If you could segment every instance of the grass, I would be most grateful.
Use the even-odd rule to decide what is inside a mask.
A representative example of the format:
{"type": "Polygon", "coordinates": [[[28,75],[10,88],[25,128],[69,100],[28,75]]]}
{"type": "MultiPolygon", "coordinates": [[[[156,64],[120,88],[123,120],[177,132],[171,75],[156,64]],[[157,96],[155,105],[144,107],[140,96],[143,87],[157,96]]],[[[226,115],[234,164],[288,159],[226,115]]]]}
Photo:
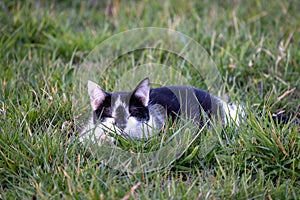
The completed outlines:
{"type": "MultiPolygon", "coordinates": [[[[266,119],[271,113],[277,113],[283,110],[291,115],[296,117],[300,96],[300,29],[300,5],[297,0],[284,2],[276,0],[271,3],[264,1],[200,1],[180,1],[114,1],[109,5],[92,0],[86,2],[66,0],[62,2],[8,1],[1,2],[0,15],[0,155],[0,199],[30,198],[49,199],[73,198],[104,199],[137,198],[146,199],[298,199],[300,195],[300,148],[299,125],[279,125],[266,119]],[[73,94],[78,92],[74,82],[79,75],[74,72],[93,48],[112,35],[129,29],[148,26],[172,28],[189,36],[199,42],[210,55],[222,74],[230,100],[241,100],[249,109],[248,120],[238,128],[228,126],[224,131],[217,127],[212,130],[205,130],[179,159],[166,168],[147,173],[124,173],[101,165],[100,160],[87,154],[87,148],[80,145],[76,138],[78,110],[72,106],[73,94]],[[258,117],[257,113],[262,113],[262,117],[258,117]]],[[[162,52],[156,52],[161,62],[180,64],[184,74],[191,74],[191,84],[197,87],[203,87],[198,81],[201,77],[193,72],[189,64],[183,64],[175,56],[166,57],[162,52]]],[[[127,67],[106,72],[106,77],[99,77],[105,89],[110,89],[127,67]]],[[[127,55],[122,62],[129,66],[143,61],[143,54],[127,55]]]]}

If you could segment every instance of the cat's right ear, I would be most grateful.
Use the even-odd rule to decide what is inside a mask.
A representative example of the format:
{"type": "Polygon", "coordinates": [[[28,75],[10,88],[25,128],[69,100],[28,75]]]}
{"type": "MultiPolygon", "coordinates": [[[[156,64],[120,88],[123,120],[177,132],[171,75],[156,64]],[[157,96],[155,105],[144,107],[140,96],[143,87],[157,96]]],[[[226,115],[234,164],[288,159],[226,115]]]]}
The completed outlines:
{"type": "Polygon", "coordinates": [[[106,95],[105,91],[103,91],[101,87],[95,83],[91,81],[88,81],[88,91],[92,108],[93,110],[97,110],[101,104],[105,99],[106,95]]]}
{"type": "Polygon", "coordinates": [[[145,79],[141,81],[134,91],[133,93],[134,97],[138,98],[144,106],[148,106],[149,101],[150,89],[150,82],[149,78],[145,78],[145,79]]]}

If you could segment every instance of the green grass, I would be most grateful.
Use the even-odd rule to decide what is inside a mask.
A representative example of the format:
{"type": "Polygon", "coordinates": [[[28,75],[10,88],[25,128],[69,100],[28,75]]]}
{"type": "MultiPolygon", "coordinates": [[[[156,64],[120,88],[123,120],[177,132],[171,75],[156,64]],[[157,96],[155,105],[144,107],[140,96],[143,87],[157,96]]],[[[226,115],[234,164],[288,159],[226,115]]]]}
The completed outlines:
{"type": "MultiPolygon", "coordinates": [[[[91,0],[86,2],[66,0],[62,2],[56,1],[49,3],[30,1],[1,1],[0,17],[0,199],[27,199],[31,198],[48,199],[74,198],[81,199],[119,199],[125,197],[146,199],[300,199],[300,144],[299,125],[280,125],[267,121],[268,115],[284,110],[296,117],[300,96],[300,3],[295,0],[285,2],[276,0],[271,3],[266,1],[201,1],[191,1],[187,3],[183,0],[167,1],[114,1],[111,5],[111,14],[106,4],[91,0]],[[89,155],[87,148],[78,144],[76,134],[78,130],[77,123],[79,111],[72,107],[72,94],[78,92],[74,80],[81,75],[75,74],[77,68],[91,50],[104,40],[115,34],[129,29],[149,26],[172,28],[189,36],[201,44],[211,56],[222,74],[226,83],[226,90],[232,101],[241,100],[248,107],[250,112],[247,121],[237,129],[231,126],[222,131],[218,126],[212,130],[205,130],[180,158],[165,169],[140,174],[124,173],[101,165],[100,160],[89,155]],[[262,112],[262,117],[256,117],[258,112],[262,112]]],[[[191,74],[191,84],[197,87],[203,87],[199,81],[201,77],[193,72],[189,64],[183,64],[174,56],[168,57],[160,52],[156,52],[161,63],[182,64],[183,74],[191,74]]],[[[124,67],[109,71],[105,77],[99,77],[105,89],[111,89],[117,78],[128,68],[124,67]]],[[[134,54],[119,60],[130,67],[133,59],[137,64],[143,60],[143,54],[134,54]]]]}

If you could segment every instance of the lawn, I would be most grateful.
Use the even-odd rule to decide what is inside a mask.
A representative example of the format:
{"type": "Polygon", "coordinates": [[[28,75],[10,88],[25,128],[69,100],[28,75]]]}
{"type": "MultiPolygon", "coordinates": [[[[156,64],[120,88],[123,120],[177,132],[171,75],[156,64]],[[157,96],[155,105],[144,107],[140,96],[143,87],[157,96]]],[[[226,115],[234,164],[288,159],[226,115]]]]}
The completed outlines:
{"type": "MultiPolygon", "coordinates": [[[[285,1],[190,1],[179,0],[153,1],[78,1],[2,1],[0,9],[0,199],[156,199],[300,199],[300,127],[299,123],[300,94],[300,4],[297,0],[285,1]],[[90,114],[88,101],[85,105],[80,105],[81,98],[86,100],[85,82],[79,82],[91,77],[83,76],[79,69],[95,49],[116,34],[136,28],[157,27],[175,30],[191,38],[204,49],[213,61],[218,72],[221,76],[223,97],[230,101],[240,102],[247,107],[248,113],[246,121],[238,127],[232,125],[223,129],[219,126],[204,130],[198,136],[176,160],[170,161],[163,167],[147,172],[134,173],[124,170],[119,170],[103,165],[101,158],[91,154],[88,147],[79,143],[80,117],[90,114]],[[272,113],[284,113],[292,118],[287,125],[267,120],[272,113]]],[[[165,66],[176,66],[176,71],[167,71],[166,78],[173,84],[181,84],[174,74],[179,74],[185,77],[192,86],[209,89],[203,80],[207,77],[198,73],[193,63],[185,62],[184,58],[159,49],[153,50],[147,49],[129,52],[110,63],[110,70],[100,71],[91,69],[91,73],[105,90],[111,91],[125,74],[131,75],[134,67],[150,62],[165,66]]],[[[123,141],[123,147],[130,151],[139,151],[143,143],[134,141],[123,141]]],[[[127,77],[126,87],[133,89],[138,82],[127,77]]],[[[179,128],[166,131],[185,135],[188,130],[179,128]]],[[[119,48],[118,39],[114,43],[107,52],[119,48]]],[[[143,38],[137,37],[133,43],[139,43],[143,38]]],[[[157,145],[153,143],[147,146],[148,150],[157,145]]]]}

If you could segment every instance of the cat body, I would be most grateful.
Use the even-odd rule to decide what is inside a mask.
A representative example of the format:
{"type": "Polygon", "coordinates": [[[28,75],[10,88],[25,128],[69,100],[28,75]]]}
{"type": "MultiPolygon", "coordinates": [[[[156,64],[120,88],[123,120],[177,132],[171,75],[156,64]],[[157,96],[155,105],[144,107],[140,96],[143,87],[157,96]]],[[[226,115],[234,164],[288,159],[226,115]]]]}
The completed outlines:
{"type": "Polygon", "coordinates": [[[223,125],[234,122],[239,123],[239,116],[243,111],[235,105],[229,104],[203,90],[198,89],[190,86],[168,86],[156,88],[151,88],[149,78],[144,78],[133,91],[125,92],[105,92],[100,86],[93,82],[88,81],[88,89],[92,110],[92,116],[88,123],[81,132],[81,141],[85,139],[94,139],[100,142],[105,141],[115,141],[109,136],[109,132],[113,130],[116,133],[136,139],[147,138],[155,133],[155,131],[159,131],[169,120],[174,121],[179,117],[193,120],[197,125],[202,126],[206,120],[212,118],[220,120],[223,125]]]}

